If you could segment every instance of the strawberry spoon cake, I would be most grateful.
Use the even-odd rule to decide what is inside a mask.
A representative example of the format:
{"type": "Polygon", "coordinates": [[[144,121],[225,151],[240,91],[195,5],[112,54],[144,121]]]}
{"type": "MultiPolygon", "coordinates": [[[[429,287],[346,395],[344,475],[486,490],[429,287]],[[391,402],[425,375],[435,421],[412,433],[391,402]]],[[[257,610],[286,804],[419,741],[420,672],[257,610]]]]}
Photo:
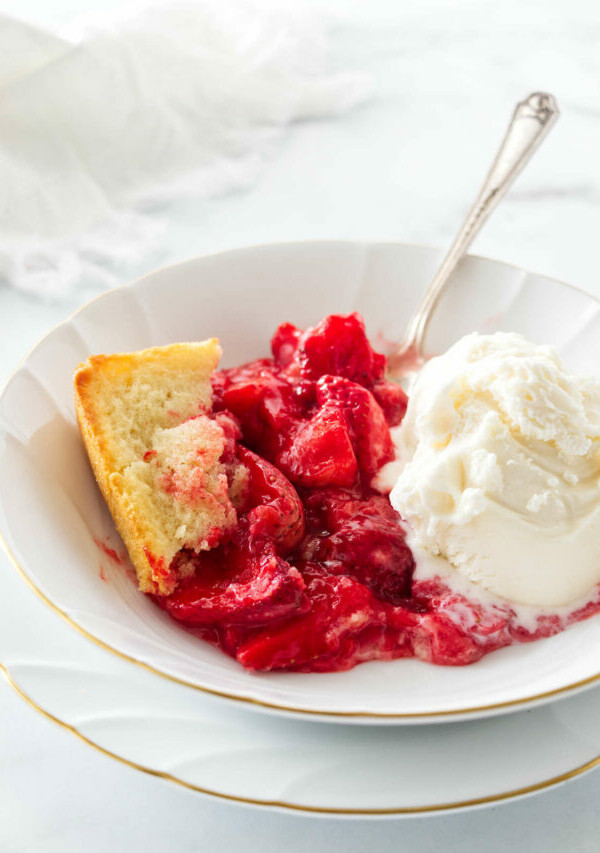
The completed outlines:
{"type": "MultiPolygon", "coordinates": [[[[437,412],[425,383],[415,385],[416,412],[409,408],[405,429],[401,425],[409,402],[402,388],[385,380],[385,357],[372,350],[360,315],[331,316],[304,332],[288,323],[279,326],[272,339],[272,355],[213,375],[213,416],[229,424],[227,458],[234,459],[248,471],[243,495],[237,500],[237,527],[214,548],[199,553],[182,549],[174,562],[187,567],[175,592],[154,599],[173,618],[250,669],[319,672],[346,670],[366,660],[412,657],[442,665],[466,665],[507,644],[544,638],[600,610],[600,570],[586,576],[586,595],[576,583],[564,602],[542,594],[540,602],[502,596],[502,587],[481,583],[478,577],[448,560],[435,532],[454,526],[460,531],[460,506],[437,506],[436,479],[442,485],[450,469],[462,486],[463,510],[488,501],[502,515],[502,498],[490,497],[493,483],[498,488],[503,472],[493,470],[491,445],[457,472],[448,410],[419,446],[415,423],[437,412]],[[404,467],[396,448],[411,440],[412,461],[404,467]],[[432,447],[445,452],[438,461],[432,447]],[[427,460],[418,468],[419,453],[427,460]],[[460,481],[473,476],[474,484],[460,481]]],[[[578,423],[583,436],[578,449],[587,455],[588,481],[598,482],[598,437],[593,415],[578,423]]],[[[527,383],[513,390],[535,421],[541,409],[526,408],[531,390],[527,383]]],[[[547,380],[547,364],[538,365],[549,384],[534,401],[538,408],[548,396],[553,377],[547,380]]],[[[473,430],[488,411],[469,410],[473,430]]],[[[496,417],[501,424],[506,412],[487,417],[493,440],[496,417]]],[[[526,450],[518,431],[513,436],[527,467],[526,450]]],[[[590,398],[591,384],[579,388],[579,402],[590,398]]],[[[526,349],[514,375],[524,377],[526,349]]],[[[573,486],[570,474],[561,479],[563,490],[573,486]]],[[[463,432],[456,441],[462,453],[466,452],[463,432]]],[[[462,424],[459,406],[449,405],[462,424]]],[[[562,494],[568,516],[569,494],[562,494]]],[[[473,510],[470,521],[486,513],[473,510]]],[[[539,491],[539,471],[535,474],[536,495],[539,491]]],[[[545,437],[551,447],[557,435],[545,437]]],[[[527,505],[536,514],[535,500],[527,505]]]]}
{"type": "Polygon", "coordinates": [[[319,672],[346,670],[364,661],[411,657],[442,665],[465,665],[502,646],[549,636],[600,610],[600,384],[569,374],[549,347],[538,347],[517,335],[468,335],[420,370],[411,388],[410,402],[401,387],[386,380],[386,358],[372,349],[360,315],[330,316],[306,331],[284,322],[273,334],[271,356],[217,372],[220,350],[217,339],[90,358],[74,375],[78,421],[94,472],[134,564],[140,589],[182,627],[221,648],[249,670],[319,672]]]}

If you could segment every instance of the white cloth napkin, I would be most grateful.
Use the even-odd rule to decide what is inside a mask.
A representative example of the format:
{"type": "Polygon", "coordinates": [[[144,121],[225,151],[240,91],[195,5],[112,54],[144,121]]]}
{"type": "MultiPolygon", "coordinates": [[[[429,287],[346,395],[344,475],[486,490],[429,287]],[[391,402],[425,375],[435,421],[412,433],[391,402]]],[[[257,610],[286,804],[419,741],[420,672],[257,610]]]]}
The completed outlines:
{"type": "Polygon", "coordinates": [[[370,80],[361,73],[330,73],[327,68],[329,41],[312,20],[257,8],[239,0],[201,0],[197,2],[144,9],[130,19],[97,28],[76,39],[60,37],[0,15],[0,279],[32,292],[54,296],[70,288],[85,271],[112,283],[107,267],[111,262],[138,257],[155,238],[161,221],[147,212],[148,203],[164,202],[186,193],[202,197],[253,184],[284,127],[297,120],[340,114],[367,98],[370,80]]]}

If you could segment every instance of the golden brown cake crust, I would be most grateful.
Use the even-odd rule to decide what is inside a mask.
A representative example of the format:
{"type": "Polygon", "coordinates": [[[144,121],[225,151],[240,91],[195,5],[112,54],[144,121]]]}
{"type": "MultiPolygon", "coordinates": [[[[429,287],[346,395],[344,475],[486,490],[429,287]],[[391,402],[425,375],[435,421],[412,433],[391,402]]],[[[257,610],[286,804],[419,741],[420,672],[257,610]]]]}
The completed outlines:
{"type": "MultiPolygon", "coordinates": [[[[175,588],[177,578],[170,565],[174,555],[186,542],[174,541],[172,530],[165,523],[164,496],[160,495],[163,505],[157,504],[152,471],[146,457],[155,453],[151,448],[154,436],[211,411],[212,403],[211,375],[218,365],[221,351],[217,338],[198,343],[181,343],[134,352],[92,356],[75,371],[74,381],[76,414],[81,432],[97,481],[136,570],[142,591],[165,595],[175,588]]],[[[213,511],[201,508],[198,524],[209,527],[227,517],[228,507],[223,506],[223,512],[211,515],[213,511]]]]}

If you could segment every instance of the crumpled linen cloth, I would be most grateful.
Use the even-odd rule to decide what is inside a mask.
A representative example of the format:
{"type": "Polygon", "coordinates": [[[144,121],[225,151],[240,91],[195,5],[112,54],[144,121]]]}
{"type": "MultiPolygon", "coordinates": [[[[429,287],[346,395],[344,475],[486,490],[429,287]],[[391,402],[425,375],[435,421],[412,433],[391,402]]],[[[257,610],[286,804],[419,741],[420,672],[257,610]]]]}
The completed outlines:
{"type": "Polygon", "coordinates": [[[69,290],[85,272],[106,285],[113,284],[109,264],[142,256],[146,247],[155,242],[162,223],[156,209],[181,195],[206,196],[252,186],[285,128],[295,121],[339,115],[368,98],[371,83],[364,73],[328,71],[328,38],[311,19],[258,8],[240,0],[200,0],[138,11],[134,17],[87,30],[75,38],[65,38],[0,15],[0,279],[28,291],[53,297],[69,290]]]}

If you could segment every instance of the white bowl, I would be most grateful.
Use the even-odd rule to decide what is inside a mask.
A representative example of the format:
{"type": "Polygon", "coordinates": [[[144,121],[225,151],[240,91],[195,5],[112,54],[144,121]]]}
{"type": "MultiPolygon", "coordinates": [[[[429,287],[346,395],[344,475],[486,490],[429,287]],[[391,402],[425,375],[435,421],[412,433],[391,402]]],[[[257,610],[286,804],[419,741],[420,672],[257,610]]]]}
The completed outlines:
{"type": "MultiPolygon", "coordinates": [[[[305,327],[331,312],[361,311],[372,339],[398,340],[417,301],[441,258],[437,250],[411,245],[313,242],[248,248],[196,259],[157,271],[132,284],[101,295],[45,337],[11,378],[0,399],[0,525],[7,550],[22,574],[53,609],[101,645],[168,678],[257,707],[345,722],[426,722],[482,716],[517,709],[563,696],[600,680],[600,618],[591,618],[552,638],[495,652],[470,667],[442,668],[412,660],[364,663],[349,672],[330,674],[251,674],[219,651],[187,634],[136,589],[130,575],[108,558],[97,543],[124,550],[93,478],[76,426],[72,398],[72,370],[90,354],[128,350],[219,335],[224,348],[226,367],[267,353],[271,333],[284,319],[305,327]]],[[[530,274],[498,262],[472,257],[466,260],[433,319],[427,341],[428,352],[440,352],[468,331],[513,330],[537,342],[555,344],[568,364],[585,373],[600,373],[600,304],[589,295],[554,280],[530,274]]]]}

